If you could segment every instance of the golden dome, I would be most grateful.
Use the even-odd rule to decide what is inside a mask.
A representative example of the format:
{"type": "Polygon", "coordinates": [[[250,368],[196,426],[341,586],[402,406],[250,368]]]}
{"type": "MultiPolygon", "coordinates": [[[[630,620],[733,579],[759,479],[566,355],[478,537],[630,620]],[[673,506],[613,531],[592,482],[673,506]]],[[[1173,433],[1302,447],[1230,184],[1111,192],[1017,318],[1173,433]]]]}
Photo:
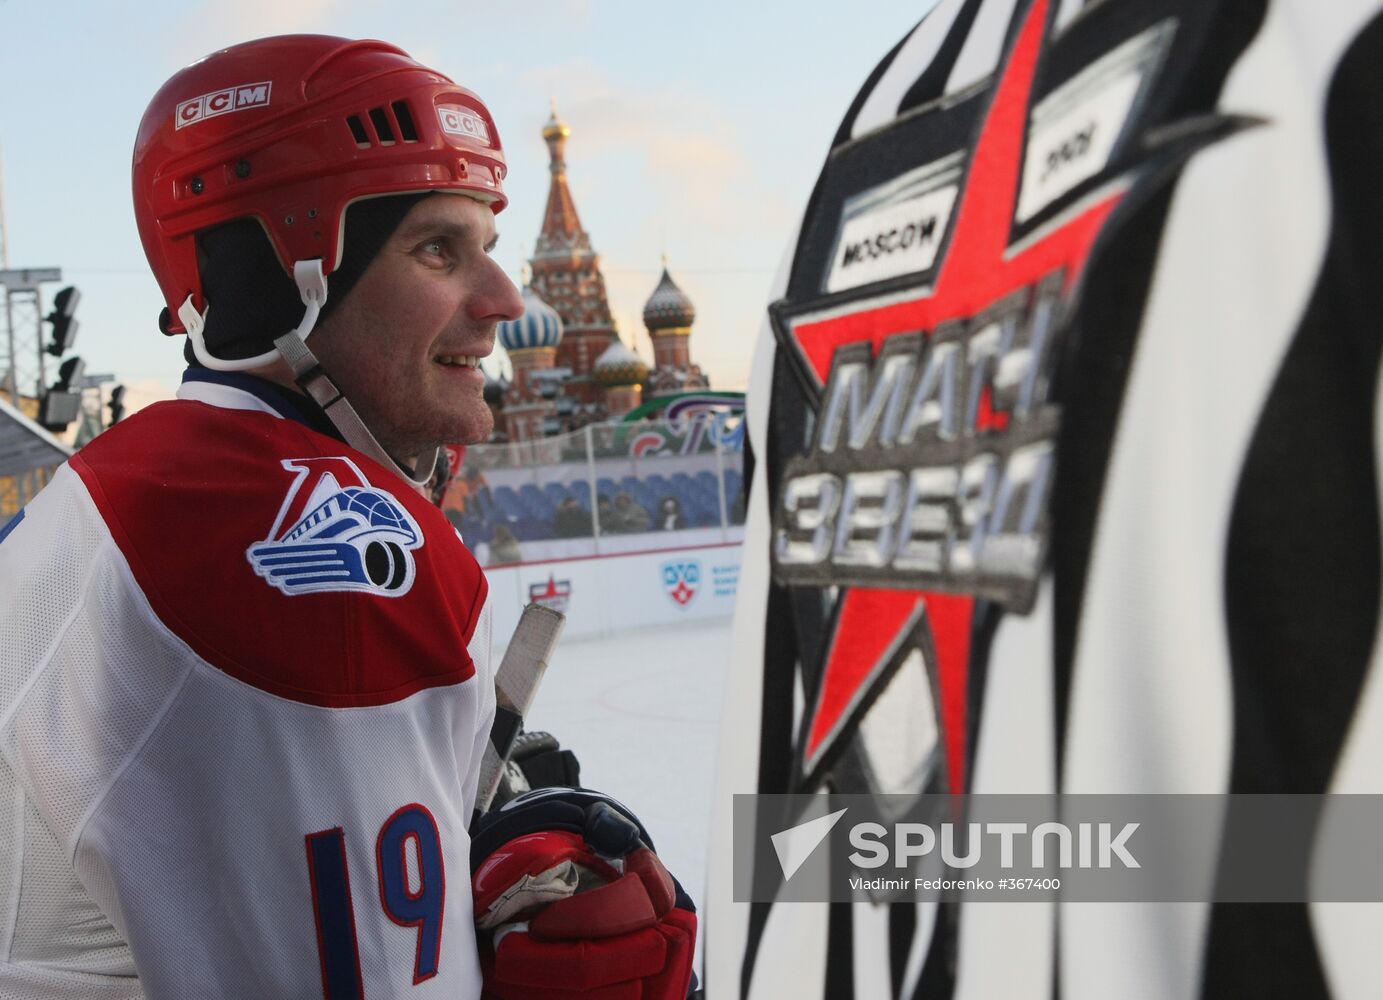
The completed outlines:
{"type": "Polygon", "coordinates": [[[649,371],[648,366],[628,347],[617,336],[594,364],[592,374],[596,382],[607,388],[639,384],[648,378],[649,371]]]}
{"type": "Polygon", "coordinates": [[[551,106],[551,115],[543,129],[543,139],[548,140],[570,137],[571,128],[559,119],[554,100],[551,106]]]}

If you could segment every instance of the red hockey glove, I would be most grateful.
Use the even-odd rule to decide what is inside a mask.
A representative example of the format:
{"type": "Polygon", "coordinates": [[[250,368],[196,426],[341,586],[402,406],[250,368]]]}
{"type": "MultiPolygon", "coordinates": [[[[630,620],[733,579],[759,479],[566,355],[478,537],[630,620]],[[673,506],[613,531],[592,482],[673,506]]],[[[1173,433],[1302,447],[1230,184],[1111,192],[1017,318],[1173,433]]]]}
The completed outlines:
{"type": "Polygon", "coordinates": [[[645,842],[646,834],[627,810],[610,797],[583,790],[546,789],[528,793],[481,819],[473,844],[473,897],[480,940],[485,1000],[684,1000],[689,994],[696,933],[695,907],[645,842]]]}

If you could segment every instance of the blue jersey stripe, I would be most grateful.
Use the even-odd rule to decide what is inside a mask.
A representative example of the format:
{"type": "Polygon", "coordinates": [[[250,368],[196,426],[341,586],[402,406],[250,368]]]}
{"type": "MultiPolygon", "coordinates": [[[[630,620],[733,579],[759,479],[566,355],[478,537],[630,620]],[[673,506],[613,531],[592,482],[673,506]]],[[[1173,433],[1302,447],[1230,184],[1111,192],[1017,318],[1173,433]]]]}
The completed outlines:
{"type": "Polygon", "coordinates": [[[14,530],[23,519],[25,515],[25,508],[21,508],[19,512],[10,519],[0,530],[0,544],[14,530]]]}

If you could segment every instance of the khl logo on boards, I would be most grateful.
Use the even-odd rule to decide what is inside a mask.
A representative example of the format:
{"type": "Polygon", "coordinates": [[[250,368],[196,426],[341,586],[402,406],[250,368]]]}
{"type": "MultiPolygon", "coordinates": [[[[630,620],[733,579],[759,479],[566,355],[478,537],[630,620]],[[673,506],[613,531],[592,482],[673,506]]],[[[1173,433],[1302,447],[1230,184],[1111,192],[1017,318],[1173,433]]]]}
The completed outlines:
{"type": "Polygon", "coordinates": [[[690,605],[699,591],[701,579],[701,563],[694,558],[684,560],[673,560],[663,563],[661,567],[661,579],[665,591],[675,604],[684,608],[690,605]]]}
{"type": "Polygon", "coordinates": [[[417,522],[391,493],[370,483],[351,460],[343,456],[283,460],[282,467],[296,474],[267,538],[250,546],[245,553],[256,573],[287,595],[337,591],[359,591],[387,597],[400,597],[410,590],[416,571],[413,552],[423,546],[423,534],[417,522]]]}
{"type": "Polygon", "coordinates": [[[529,584],[528,589],[529,602],[539,604],[565,614],[569,607],[572,591],[571,580],[557,580],[554,574],[550,574],[547,580],[529,584]]]}

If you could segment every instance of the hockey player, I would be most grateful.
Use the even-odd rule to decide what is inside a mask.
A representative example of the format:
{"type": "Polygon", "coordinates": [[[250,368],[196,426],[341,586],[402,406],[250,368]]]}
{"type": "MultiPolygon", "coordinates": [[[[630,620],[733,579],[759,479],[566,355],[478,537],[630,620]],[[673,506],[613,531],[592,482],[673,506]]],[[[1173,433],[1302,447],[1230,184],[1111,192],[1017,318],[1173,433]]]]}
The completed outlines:
{"type": "Polygon", "coordinates": [[[730,793],[1383,793],[1383,678],[1380,674],[1379,338],[1383,15],[1374,0],[941,0],[885,57],[849,108],[807,206],[770,312],[748,397],[755,466],[720,769],[707,927],[709,999],[1210,1000],[1227,997],[1378,997],[1383,904],[1052,903],[745,904],[731,901],[730,793]]]}
{"type": "Polygon", "coordinates": [[[696,921],[627,809],[590,793],[544,791],[542,809],[520,795],[480,851],[468,837],[480,757],[494,715],[487,580],[449,522],[421,493],[442,443],[483,441],[492,426],[478,361],[491,351],[496,323],[521,315],[518,292],[489,255],[505,199],[503,150],[490,112],[476,95],[383,42],[292,35],[233,46],[178,73],[156,94],[141,123],[133,160],[135,214],[149,261],[167,302],[163,331],[187,335],[190,366],[175,400],[151,406],[82,449],[0,536],[0,997],[288,998],[586,996],[607,988],[674,1000],[685,997],[696,921]],[[477,938],[470,888],[471,856],[484,869],[484,927],[477,938]],[[549,822],[553,800],[579,815],[549,822]],[[483,867],[496,850],[510,865],[483,867]]]}

